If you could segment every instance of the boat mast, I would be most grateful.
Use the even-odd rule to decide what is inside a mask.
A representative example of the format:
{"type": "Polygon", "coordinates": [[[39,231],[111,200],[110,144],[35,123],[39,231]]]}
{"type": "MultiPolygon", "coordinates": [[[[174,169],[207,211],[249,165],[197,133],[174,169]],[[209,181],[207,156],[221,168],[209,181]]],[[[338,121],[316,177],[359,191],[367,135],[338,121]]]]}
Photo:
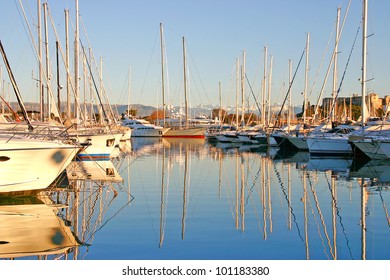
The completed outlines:
{"type": "Polygon", "coordinates": [[[366,107],[365,97],[366,93],[366,59],[367,37],[367,14],[368,14],[367,10],[368,0],[363,0],[363,4],[362,27],[362,68],[361,87],[361,92],[362,98],[361,105],[362,127],[364,133],[364,129],[366,117],[366,111],[365,113],[366,107]]]}
{"type": "Polygon", "coordinates": [[[67,89],[66,87],[67,95],[66,115],[66,116],[68,120],[70,120],[71,114],[70,94],[70,86],[71,88],[70,82],[69,65],[70,56],[69,53],[69,34],[68,30],[69,24],[69,10],[65,10],[65,26],[66,46],[66,66],[67,72],[66,70],[67,89]]]}
{"type": "Polygon", "coordinates": [[[289,63],[289,86],[288,99],[289,103],[288,108],[288,117],[287,122],[288,132],[290,132],[291,119],[292,103],[291,93],[292,79],[292,61],[290,58],[288,65],[289,63]]]}
{"type": "Polygon", "coordinates": [[[272,70],[273,60],[273,56],[270,56],[270,62],[268,80],[268,95],[267,106],[268,104],[267,113],[267,128],[269,128],[271,119],[271,100],[272,76],[272,70]]]}
{"type": "Polygon", "coordinates": [[[309,43],[310,35],[311,34],[307,33],[306,44],[306,62],[305,73],[305,77],[304,94],[304,106],[303,115],[303,124],[306,124],[306,114],[308,102],[307,101],[307,91],[308,83],[309,59],[309,43]]]}
{"type": "Polygon", "coordinates": [[[218,120],[220,125],[222,125],[222,121],[221,123],[222,117],[222,100],[221,87],[221,83],[219,80],[219,94],[220,106],[218,116],[218,120]]]}
{"type": "Polygon", "coordinates": [[[58,110],[62,111],[61,110],[61,106],[60,91],[61,87],[60,83],[60,79],[59,62],[59,43],[57,39],[56,44],[56,55],[57,73],[57,102],[58,110]]]}
{"type": "Polygon", "coordinates": [[[51,119],[51,112],[50,107],[51,109],[51,103],[49,91],[49,85],[50,69],[49,65],[50,61],[49,56],[49,48],[48,39],[49,41],[48,34],[47,15],[47,2],[43,3],[44,18],[45,36],[45,46],[46,70],[46,85],[47,99],[46,110],[47,110],[46,114],[48,119],[51,119]]]}
{"type": "Polygon", "coordinates": [[[183,35],[182,39],[183,47],[183,63],[184,87],[185,106],[185,127],[188,128],[188,111],[187,92],[187,69],[186,58],[186,54],[185,39],[183,35]]]}
{"type": "Polygon", "coordinates": [[[38,52],[39,70],[39,74],[38,83],[40,99],[40,117],[41,121],[44,121],[44,100],[43,85],[42,81],[43,77],[43,72],[41,62],[42,64],[42,42],[41,21],[41,1],[37,0],[38,24],[37,22],[38,43],[38,52]]]}
{"type": "Polygon", "coordinates": [[[79,13],[78,0],[75,0],[76,19],[75,24],[75,29],[74,50],[74,65],[75,85],[75,95],[74,114],[74,118],[75,116],[77,123],[79,120],[78,104],[79,92],[79,13]]]}
{"type": "Polygon", "coordinates": [[[128,87],[128,101],[127,114],[129,118],[130,114],[130,103],[131,87],[131,67],[130,65],[129,72],[129,76],[128,78],[129,80],[128,84],[129,82],[128,87]]]}
{"type": "Polygon", "coordinates": [[[239,123],[238,116],[239,118],[238,107],[238,102],[239,84],[239,76],[240,62],[238,57],[236,60],[236,129],[237,131],[239,127],[239,123]]]}
{"type": "Polygon", "coordinates": [[[245,84],[246,66],[246,53],[244,49],[243,52],[243,57],[241,77],[241,109],[242,113],[241,118],[241,125],[242,129],[244,129],[245,119],[245,114],[244,110],[245,110],[244,106],[245,100],[245,84]]]}
{"type": "Polygon", "coordinates": [[[28,129],[31,131],[34,129],[31,123],[29,118],[25,107],[20,94],[19,89],[17,85],[8,61],[5,51],[2,44],[1,39],[0,41],[0,50],[2,54],[5,65],[7,69],[8,74],[12,84],[16,97],[23,114],[23,116],[28,125],[28,129]]]}
{"type": "Polygon", "coordinates": [[[164,79],[165,81],[164,72],[165,72],[164,67],[164,53],[163,30],[163,26],[161,22],[160,25],[160,37],[161,55],[161,62],[162,80],[162,99],[163,117],[163,126],[165,126],[165,88],[164,79]]]}
{"type": "Polygon", "coordinates": [[[337,63],[338,53],[339,31],[340,8],[340,6],[337,10],[336,27],[335,42],[335,46],[333,56],[334,56],[333,61],[333,92],[332,96],[333,102],[333,109],[331,113],[331,121],[333,122],[336,120],[335,113],[337,113],[337,81],[337,63]]]}
{"type": "Polygon", "coordinates": [[[265,46],[264,49],[264,70],[263,74],[262,93],[262,123],[263,131],[265,128],[265,121],[266,117],[265,112],[265,105],[266,99],[265,101],[266,91],[266,87],[267,69],[267,46],[265,46]]]}

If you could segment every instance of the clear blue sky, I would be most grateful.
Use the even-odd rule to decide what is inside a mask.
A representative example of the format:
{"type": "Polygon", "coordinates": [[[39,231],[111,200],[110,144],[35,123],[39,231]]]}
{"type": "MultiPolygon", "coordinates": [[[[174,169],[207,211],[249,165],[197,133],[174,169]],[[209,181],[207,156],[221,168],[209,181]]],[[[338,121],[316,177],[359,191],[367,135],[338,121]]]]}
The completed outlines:
{"type": "MultiPolygon", "coordinates": [[[[264,64],[263,55],[264,46],[268,47],[268,55],[273,57],[272,76],[272,103],[281,103],[287,90],[288,76],[288,60],[292,59],[294,71],[305,47],[306,33],[310,34],[308,89],[312,91],[310,102],[314,104],[322,86],[334,44],[334,29],[337,7],[341,7],[341,22],[345,14],[349,0],[183,0],[113,0],[109,1],[79,0],[80,24],[80,36],[85,46],[89,43],[96,59],[103,58],[103,80],[111,104],[127,104],[129,71],[131,67],[131,102],[155,106],[161,103],[161,65],[159,35],[159,25],[163,22],[166,47],[166,67],[169,80],[166,91],[166,104],[179,105],[183,103],[182,36],[186,37],[190,94],[189,100],[191,107],[203,104],[219,105],[218,85],[221,81],[223,106],[235,105],[235,62],[237,58],[242,59],[242,51],[246,51],[246,72],[255,95],[259,99],[264,64]]],[[[24,101],[38,101],[36,83],[32,78],[32,73],[37,77],[37,62],[21,10],[21,1],[28,17],[33,35],[36,41],[37,0],[3,0],[0,13],[0,38],[5,48],[23,97],[24,101]]],[[[373,34],[368,41],[368,79],[372,79],[367,86],[369,91],[376,92],[382,97],[389,94],[390,73],[389,69],[390,57],[389,47],[390,43],[390,1],[371,1],[369,3],[369,34],[373,34]]],[[[344,71],[357,29],[361,25],[362,1],[352,0],[341,36],[339,48],[339,82],[344,71]]],[[[339,96],[349,96],[353,93],[360,93],[361,59],[361,29],[346,74],[339,96]]],[[[75,23],[75,0],[48,0],[49,9],[55,23],[61,45],[65,48],[64,22],[64,9],[69,9],[72,30],[75,23]]],[[[293,86],[293,104],[302,105],[303,97],[305,60],[303,60],[293,86]]],[[[55,82],[55,37],[49,21],[49,50],[55,82]]],[[[331,71],[324,96],[330,97],[331,71]]],[[[251,104],[254,100],[247,83],[245,92],[251,104]]],[[[8,78],[3,66],[3,80],[8,78]]],[[[61,84],[66,84],[62,76],[61,84]]]]}

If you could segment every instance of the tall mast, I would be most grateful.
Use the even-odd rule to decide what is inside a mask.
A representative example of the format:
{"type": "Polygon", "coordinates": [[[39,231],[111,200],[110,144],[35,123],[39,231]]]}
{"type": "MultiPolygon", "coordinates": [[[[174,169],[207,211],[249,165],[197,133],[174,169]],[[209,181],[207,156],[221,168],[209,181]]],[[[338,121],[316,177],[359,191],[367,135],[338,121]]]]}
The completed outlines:
{"type": "Polygon", "coordinates": [[[265,46],[264,49],[264,70],[263,74],[262,91],[262,122],[263,130],[265,127],[265,105],[266,99],[265,101],[266,90],[266,86],[267,68],[267,46],[265,46]]]}
{"type": "Polygon", "coordinates": [[[365,97],[366,93],[366,59],[367,37],[367,18],[368,10],[367,6],[368,4],[368,0],[363,0],[363,11],[362,20],[363,18],[362,27],[362,68],[361,87],[361,91],[362,99],[361,104],[362,126],[364,130],[364,128],[366,117],[366,111],[365,113],[366,107],[365,97]]]}
{"type": "Polygon", "coordinates": [[[240,63],[238,57],[236,60],[236,130],[238,130],[239,124],[238,115],[239,117],[238,108],[238,102],[239,84],[239,75],[240,63]]]}
{"type": "Polygon", "coordinates": [[[163,32],[163,26],[161,22],[160,25],[160,37],[161,55],[161,62],[162,80],[162,99],[163,117],[163,124],[165,127],[165,87],[164,80],[165,82],[164,71],[165,73],[164,66],[164,51],[163,32]]]}
{"type": "Polygon", "coordinates": [[[22,111],[24,119],[26,120],[29,130],[31,131],[34,129],[31,123],[29,118],[25,107],[20,94],[16,81],[14,77],[6,55],[5,51],[1,42],[0,40],[0,51],[2,55],[8,74],[14,90],[18,103],[22,111]]]}
{"type": "Polygon", "coordinates": [[[241,102],[242,110],[241,108],[242,113],[241,118],[241,125],[244,126],[245,120],[244,116],[245,114],[244,110],[245,94],[245,86],[246,60],[246,53],[244,49],[243,51],[243,60],[242,64],[241,89],[241,102]]]}
{"type": "Polygon", "coordinates": [[[218,117],[219,124],[222,124],[222,110],[221,112],[222,108],[222,100],[221,87],[221,83],[219,80],[219,95],[220,105],[218,117]]]}
{"type": "Polygon", "coordinates": [[[268,81],[268,95],[267,106],[268,104],[267,113],[267,127],[271,126],[270,125],[271,117],[271,94],[272,76],[272,72],[273,56],[270,56],[270,66],[268,81]]]}
{"type": "Polygon", "coordinates": [[[62,111],[61,110],[61,106],[60,91],[61,87],[60,83],[60,79],[59,62],[59,43],[60,42],[56,41],[56,55],[57,73],[57,102],[58,110],[62,111]]]}
{"type": "Polygon", "coordinates": [[[79,120],[78,104],[79,92],[79,15],[78,0],[75,0],[76,19],[75,24],[75,29],[74,50],[74,65],[75,85],[75,98],[74,111],[74,115],[77,121],[79,120]]]}
{"type": "Polygon", "coordinates": [[[70,83],[69,64],[70,66],[69,59],[70,61],[69,48],[69,34],[68,30],[69,24],[69,10],[65,10],[65,26],[66,46],[66,69],[67,69],[66,73],[67,87],[66,85],[67,96],[66,115],[68,120],[70,120],[71,112],[70,93],[70,87],[71,87],[70,83]]]}
{"type": "Polygon", "coordinates": [[[288,110],[288,117],[287,121],[288,127],[288,132],[290,132],[291,119],[292,103],[291,93],[292,81],[292,61],[290,58],[289,63],[289,86],[288,99],[289,103],[288,110]]]}
{"type": "Polygon", "coordinates": [[[40,117],[41,121],[44,121],[44,100],[43,85],[42,81],[43,77],[42,62],[42,42],[41,21],[41,1],[37,0],[38,23],[37,25],[38,41],[38,52],[39,72],[38,83],[40,99],[40,117]]]}
{"type": "Polygon", "coordinates": [[[130,115],[130,103],[131,87],[131,67],[130,65],[129,71],[129,75],[128,80],[129,78],[128,91],[128,103],[127,112],[128,118],[130,115]]]}
{"type": "Polygon", "coordinates": [[[335,115],[337,107],[337,99],[336,101],[337,95],[337,67],[338,50],[339,34],[339,28],[340,10],[340,6],[337,10],[336,27],[335,42],[335,46],[333,56],[334,54],[333,65],[333,92],[332,96],[333,102],[333,112],[331,112],[331,121],[335,121],[336,120],[335,115]]]}
{"type": "Polygon", "coordinates": [[[185,39],[183,35],[182,39],[183,47],[183,64],[184,82],[184,89],[185,107],[185,123],[187,129],[188,127],[188,111],[187,92],[187,69],[186,58],[186,54],[185,39]]]}
{"type": "Polygon", "coordinates": [[[307,94],[308,80],[309,62],[309,43],[310,35],[311,34],[307,33],[306,46],[306,58],[305,77],[305,82],[303,96],[304,94],[304,102],[303,119],[303,123],[306,124],[306,114],[308,102],[307,101],[307,94]]]}
{"type": "Polygon", "coordinates": [[[46,68],[46,81],[47,102],[46,106],[47,110],[46,114],[48,119],[51,119],[51,114],[50,116],[51,110],[50,111],[51,106],[50,102],[49,85],[50,69],[49,65],[50,61],[49,57],[48,36],[47,16],[47,2],[43,3],[44,18],[45,32],[45,48],[46,68]]]}

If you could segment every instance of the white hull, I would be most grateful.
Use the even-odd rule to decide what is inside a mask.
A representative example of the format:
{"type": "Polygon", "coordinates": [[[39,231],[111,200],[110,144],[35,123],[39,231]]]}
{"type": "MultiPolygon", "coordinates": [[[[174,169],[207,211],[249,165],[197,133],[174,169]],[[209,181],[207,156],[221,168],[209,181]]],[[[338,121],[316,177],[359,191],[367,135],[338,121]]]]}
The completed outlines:
{"type": "Polygon", "coordinates": [[[132,133],[132,137],[161,137],[170,129],[166,128],[158,128],[152,129],[136,128],[138,129],[133,129],[132,133]]]}
{"type": "Polygon", "coordinates": [[[61,142],[47,141],[17,137],[10,138],[2,136],[0,139],[0,193],[35,191],[45,189],[62,173],[79,151],[79,147],[62,143],[61,142]]]}
{"type": "Polygon", "coordinates": [[[78,134],[70,135],[70,137],[75,138],[80,143],[89,145],[82,151],[78,155],[78,159],[94,159],[109,158],[113,154],[123,135],[123,133],[112,134],[106,133],[93,133],[89,134],[83,133],[78,134]]]}
{"type": "Polygon", "coordinates": [[[389,159],[390,157],[390,138],[388,139],[363,138],[363,139],[353,141],[353,144],[371,159],[389,159]]]}
{"type": "Polygon", "coordinates": [[[306,139],[308,147],[310,154],[314,154],[326,156],[333,155],[338,155],[340,156],[352,154],[352,148],[347,137],[336,136],[334,137],[307,137],[306,139]]]}
{"type": "Polygon", "coordinates": [[[152,124],[147,121],[143,119],[126,119],[122,122],[122,126],[130,128],[132,131],[132,137],[162,137],[169,129],[170,128],[165,128],[161,126],[152,124]]]}

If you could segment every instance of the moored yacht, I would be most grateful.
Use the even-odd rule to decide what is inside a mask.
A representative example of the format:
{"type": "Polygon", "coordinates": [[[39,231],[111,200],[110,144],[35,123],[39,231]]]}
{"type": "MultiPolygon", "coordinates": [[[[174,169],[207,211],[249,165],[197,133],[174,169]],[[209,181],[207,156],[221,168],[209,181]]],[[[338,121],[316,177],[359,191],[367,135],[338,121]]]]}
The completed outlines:
{"type": "Polygon", "coordinates": [[[75,144],[68,144],[58,140],[52,140],[38,139],[30,137],[18,135],[0,134],[0,193],[5,194],[15,194],[29,192],[33,193],[40,190],[46,189],[66,168],[81,149],[79,145],[75,144]]]}
{"type": "Polygon", "coordinates": [[[129,128],[133,130],[131,136],[134,137],[160,137],[164,135],[169,129],[170,128],[164,128],[161,126],[152,124],[146,120],[142,119],[124,119],[121,125],[129,128]]]}
{"type": "Polygon", "coordinates": [[[322,134],[314,134],[306,137],[308,148],[311,155],[332,156],[348,156],[353,154],[352,146],[350,145],[349,138],[349,134],[353,131],[358,129],[358,126],[346,126],[342,125],[322,134]]]}

